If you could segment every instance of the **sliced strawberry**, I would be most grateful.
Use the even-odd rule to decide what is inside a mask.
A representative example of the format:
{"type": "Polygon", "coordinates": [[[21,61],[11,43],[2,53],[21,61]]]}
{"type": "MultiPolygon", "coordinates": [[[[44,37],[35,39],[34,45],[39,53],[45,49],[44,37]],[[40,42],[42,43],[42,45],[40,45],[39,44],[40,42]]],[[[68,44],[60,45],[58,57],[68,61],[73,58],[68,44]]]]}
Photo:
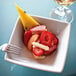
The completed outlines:
{"type": "Polygon", "coordinates": [[[34,34],[34,36],[33,34],[28,42],[28,49],[31,50],[32,50],[32,42],[36,42],[39,38],[39,34],[34,34]]]}
{"type": "Polygon", "coordinates": [[[54,51],[55,51],[57,47],[58,46],[54,45],[51,47],[50,48],[48,51],[44,51],[44,55],[48,55],[54,51]]]}
{"type": "Polygon", "coordinates": [[[53,36],[54,43],[56,46],[59,42],[58,38],[54,35],[53,36]]]}
{"type": "Polygon", "coordinates": [[[42,32],[47,30],[45,25],[40,25],[35,27],[34,27],[31,29],[30,29],[34,35],[36,33],[41,34],[42,32]]]}
{"type": "Polygon", "coordinates": [[[26,31],[24,34],[24,44],[27,46],[28,41],[32,35],[32,32],[30,31],[26,31]]]}
{"type": "Polygon", "coordinates": [[[47,56],[42,55],[40,56],[36,56],[38,55],[33,54],[34,58],[37,59],[43,59],[47,56]]]}
{"type": "Polygon", "coordinates": [[[52,47],[54,45],[58,45],[59,41],[57,37],[53,34],[52,39],[52,41],[50,45],[52,47]]]}
{"type": "Polygon", "coordinates": [[[42,32],[40,39],[40,41],[41,43],[50,47],[52,40],[53,36],[51,32],[47,31],[43,31],[45,32],[42,32]]]}
{"type": "Polygon", "coordinates": [[[33,48],[33,52],[36,56],[40,56],[43,55],[44,51],[43,49],[36,47],[33,48]]]}

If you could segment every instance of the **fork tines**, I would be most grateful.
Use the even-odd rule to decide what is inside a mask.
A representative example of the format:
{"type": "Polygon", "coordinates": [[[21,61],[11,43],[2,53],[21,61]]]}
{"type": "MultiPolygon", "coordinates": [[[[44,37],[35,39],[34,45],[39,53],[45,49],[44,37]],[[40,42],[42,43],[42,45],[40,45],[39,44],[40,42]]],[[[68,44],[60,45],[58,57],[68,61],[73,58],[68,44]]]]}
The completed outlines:
{"type": "Polygon", "coordinates": [[[14,53],[14,54],[18,54],[18,56],[21,52],[22,48],[15,45],[9,44],[8,44],[7,48],[7,52],[14,53]]]}

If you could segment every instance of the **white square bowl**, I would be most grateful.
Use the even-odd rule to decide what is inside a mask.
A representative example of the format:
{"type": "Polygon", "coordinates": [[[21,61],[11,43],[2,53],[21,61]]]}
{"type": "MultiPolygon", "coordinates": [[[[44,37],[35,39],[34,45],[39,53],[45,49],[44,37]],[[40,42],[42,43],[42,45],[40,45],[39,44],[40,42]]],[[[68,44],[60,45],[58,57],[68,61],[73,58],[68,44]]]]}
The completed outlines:
{"type": "Polygon", "coordinates": [[[41,60],[35,60],[31,52],[27,50],[28,49],[24,46],[23,39],[23,31],[24,33],[23,28],[21,22],[19,18],[18,19],[16,23],[11,36],[9,42],[9,44],[14,44],[18,46],[23,48],[22,52],[21,50],[21,55],[17,55],[9,53],[6,53],[5,56],[5,60],[7,60],[9,62],[23,66],[32,68],[42,70],[51,72],[55,72],[59,73],[63,71],[64,66],[67,54],[68,48],[69,39],[70,35],[70,31],[71,25],[68,23],[62,22],[54,19],[41,17],[39,16],[31,16],[33,17],[38,21],[39,21],[40,24],[43,24],[47,26],[48,30],[55,34],[58,38],[59,40],[59,44],[57,50],[49,56],[48,55],[45,59],[41,60]]]}

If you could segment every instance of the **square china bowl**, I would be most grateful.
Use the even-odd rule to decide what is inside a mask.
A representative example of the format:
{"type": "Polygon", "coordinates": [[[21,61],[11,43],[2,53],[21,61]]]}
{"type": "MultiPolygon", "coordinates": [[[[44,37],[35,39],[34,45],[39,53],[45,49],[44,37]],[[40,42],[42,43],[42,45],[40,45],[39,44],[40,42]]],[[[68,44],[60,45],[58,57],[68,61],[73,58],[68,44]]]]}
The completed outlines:
{"type": "Polygon", "coordinates": [[[47,18],[36,16],[31,16],[33,17],[41,24],[43,24],[47,26],[48,30],[55,34],[58,38],[59,40],[59,44],[57,50],[53,53],[45,58],[46,59],[40,60],[35,60],[31,52],[27,50],[28,49],[24,46],[23,39],[23,31],[24,33],[23,28],[21,22],[19,18],[18,19],[16,23],[11,36],[9,42],[9,44],[13,44],[23,48],[23,50],[21,50],[21,54],[19,55],[12,54],[10,53],[6,53],[5,56],[5,60],[7,60],[9,62],[23,66],[32,68],[46,71],[53,72],[57,72],[59,73],[63,71],[64,66],[67,54],[69,39],[70,33],[70,29],[71,25],[68,23],[63,22],[49,18],[47,18]]]}

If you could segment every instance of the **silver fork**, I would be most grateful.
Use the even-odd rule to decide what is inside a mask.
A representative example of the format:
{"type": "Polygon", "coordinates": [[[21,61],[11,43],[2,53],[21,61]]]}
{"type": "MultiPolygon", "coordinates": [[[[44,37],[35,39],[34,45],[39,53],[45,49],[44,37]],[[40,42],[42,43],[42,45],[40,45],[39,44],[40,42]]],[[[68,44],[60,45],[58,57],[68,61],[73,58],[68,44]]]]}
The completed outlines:
{"type": "Polygon", "coordinates": [[[6,44],[8,43],[4,44],[0,46],[0,50],[3,50],[1,51],[12,53],[18,55],[21,53],[22,48],[12,44],[6,44]]]}

